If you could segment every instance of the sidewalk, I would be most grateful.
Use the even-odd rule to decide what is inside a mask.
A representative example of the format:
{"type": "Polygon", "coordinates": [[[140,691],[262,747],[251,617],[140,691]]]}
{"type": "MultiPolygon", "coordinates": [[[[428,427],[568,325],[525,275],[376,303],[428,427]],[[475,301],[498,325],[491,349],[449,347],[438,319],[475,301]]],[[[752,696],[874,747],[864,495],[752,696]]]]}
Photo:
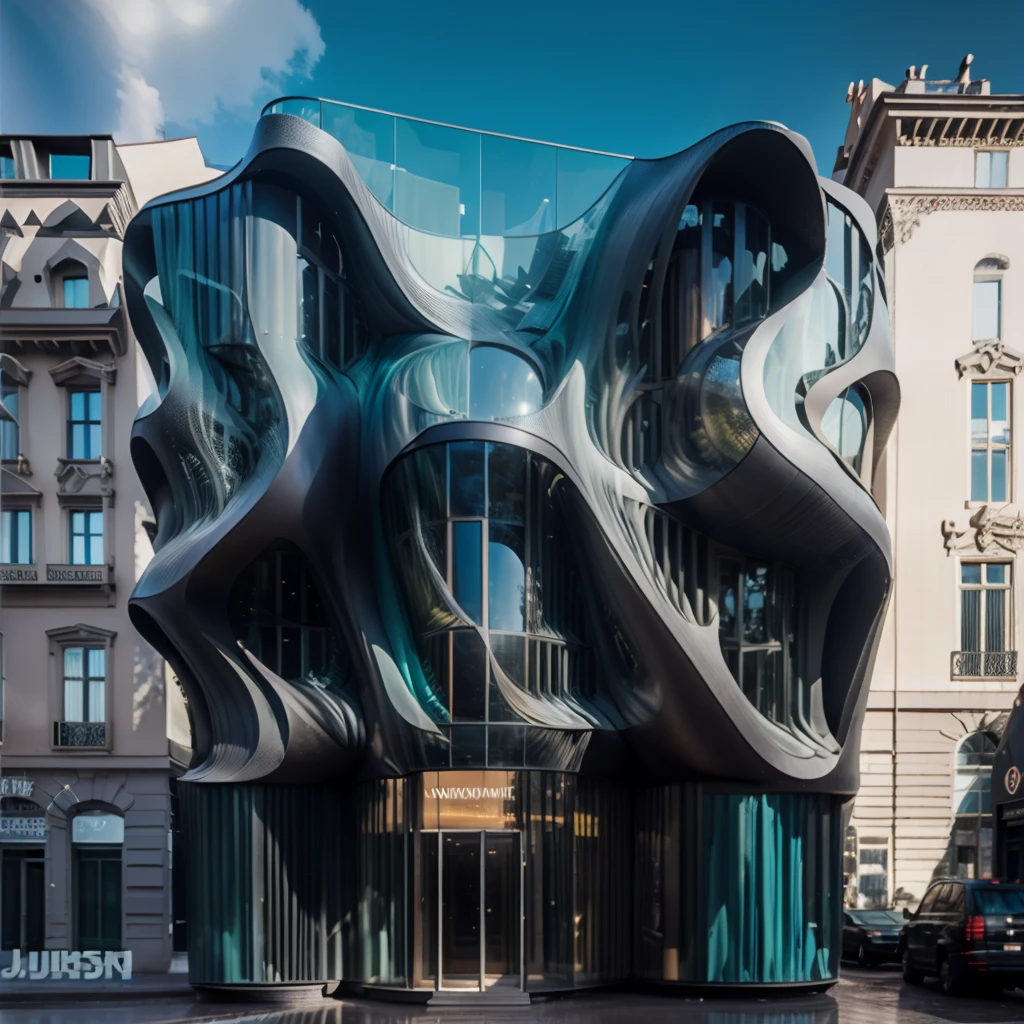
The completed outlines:
{"type": "Polygon", "coordinates": [[[47,979],[36,981],[24,979],[0,982],[0,1005],[52,1003],[67,1000],[80,1001],[145,998],[197,999],[190,986],[187,973],[162,973],[158,974],[134,974],[130,981],[116,980],[77,981],[47,979]]]}

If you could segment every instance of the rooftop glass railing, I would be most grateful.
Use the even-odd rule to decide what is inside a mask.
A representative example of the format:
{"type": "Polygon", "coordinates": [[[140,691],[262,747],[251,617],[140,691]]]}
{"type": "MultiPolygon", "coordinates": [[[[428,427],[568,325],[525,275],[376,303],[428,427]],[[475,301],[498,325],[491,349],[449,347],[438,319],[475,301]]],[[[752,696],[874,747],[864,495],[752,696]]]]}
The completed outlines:
{"type": "Polygon", "coordinates": [[[558,230],[578,220],[601,197],[632,158],[446,125],[338,102],[302,97],[285,97],[266,105],[262,114],[288,114],[302,118],[336,138],[346,150],[354,166],[375,197],[401,221],[423,232],[457,238],[504,237],[531,237],[558,230]]]}

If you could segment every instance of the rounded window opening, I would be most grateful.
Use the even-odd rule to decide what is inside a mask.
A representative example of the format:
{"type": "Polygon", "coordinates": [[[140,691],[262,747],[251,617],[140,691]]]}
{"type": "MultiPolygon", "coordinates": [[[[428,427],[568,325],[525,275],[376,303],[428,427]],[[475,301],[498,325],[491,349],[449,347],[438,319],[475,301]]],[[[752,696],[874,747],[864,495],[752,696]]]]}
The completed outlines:
{"type": "Polygon", "coordinates": [[[821,428],[823,434],[842,459],[860,476],[862,470],[866,440],[870,423],[870,400],[860,387],[852,386],[840,394],[830,405],[822,419],[821,428]]]}
{"type": "Polygon", "coordinates": [[[101,810],[87,810],[76,814],[72,821],[72,842],[78,844],[100,844],[113,845],[122,844],[124,840],[124,819],[121,815],[101,810]]]}
{"type": "Polygon", "coordinates": [[[494,419],[526,415],[539,411],[543,405],[543,388],[538,371],[530,361],[507,349],[487,344],[473,347],[470,353],[470,419],[494,419]]]}

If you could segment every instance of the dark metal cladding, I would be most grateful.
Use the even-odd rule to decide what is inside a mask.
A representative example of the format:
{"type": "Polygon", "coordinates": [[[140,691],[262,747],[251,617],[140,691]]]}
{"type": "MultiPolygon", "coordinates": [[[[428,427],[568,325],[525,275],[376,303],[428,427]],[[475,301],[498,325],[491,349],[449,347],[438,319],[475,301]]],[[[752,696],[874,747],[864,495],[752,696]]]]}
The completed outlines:
{"type": "MultiPolygon", "coordinates": [[[[126,304],[159,391],[138,413],[131,452],[157,518],[156,553],[131,598],[132,621],[173,666],[187,694],[196,752],[186,780],[196,821],[220,814],[199,790],[268,794],[275,784],[332,787],[340,795],[421,772],[491,768],[637,790],[636,816],[684,807],[688,821],[716,821],[724,844],[744,799],[763,799],[782,826],[835,845],[841,804],[857,790],[859,729],[893,573],[888,531],[870,489],[899,401],[871,213],[858,196],[818,176],[805,140],[772,123],[736,124],[665,160],[629,160],[576,220],[536,235],[447,237],[409,225],[378,199],[339,140],[297,117],[272,113],[260,119],[247,157],[216,182],[151,202],[127,229],[124,260],[126,304]]],[[[387,975],[345,962],[333,945],[283,971],[279,980],[387,975]]],[[[759,981],[707,949],[662,980],[759,981]]],[[[829,980],[824,941],[795,967],[774,963],[760,981],[829,980]]],[[[250,956],[243,969],[204,968],[194,980],[274,981],[250,956]]],[[[654,976],[637,962],[600,976],[654,976]]],[[[694,838],[693,857],[718,856],[694,838]]],[[[353,811],[346,828],[369,828],[353,811]]]]}

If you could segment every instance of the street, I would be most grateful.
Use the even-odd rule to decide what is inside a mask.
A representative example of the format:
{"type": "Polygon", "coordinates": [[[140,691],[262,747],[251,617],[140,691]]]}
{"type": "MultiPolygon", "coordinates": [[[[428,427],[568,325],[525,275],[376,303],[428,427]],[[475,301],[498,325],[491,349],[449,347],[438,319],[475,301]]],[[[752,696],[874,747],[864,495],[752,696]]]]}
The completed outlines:
{"type": "Polygon", "coordinates": [[[928,1024],[1007,1024],[1024,1021],[1024,993],[1005,994],[998,998],[955,998],[943,996],[933,980],[921,986],[904,985],[897,967],[866,970],[844,965],[841,981],[825,995],[745,998],[706,998],[611,992],[533,1003],[529,1008],[431,1010],[415,1006],[369,1001],[348,1001],[292,1010],[246,1007],[236,1004],[222,1008],[186,1000],[159,999],[55,1005],[51,1008],[15,1007],[0,1009],[0,1024],[169,1024],[228,1021],[268,1024],[423,1024],[450,1021],[512,1024],[537,1021],[570,1024],[724,1024],[928,1024]]]}

